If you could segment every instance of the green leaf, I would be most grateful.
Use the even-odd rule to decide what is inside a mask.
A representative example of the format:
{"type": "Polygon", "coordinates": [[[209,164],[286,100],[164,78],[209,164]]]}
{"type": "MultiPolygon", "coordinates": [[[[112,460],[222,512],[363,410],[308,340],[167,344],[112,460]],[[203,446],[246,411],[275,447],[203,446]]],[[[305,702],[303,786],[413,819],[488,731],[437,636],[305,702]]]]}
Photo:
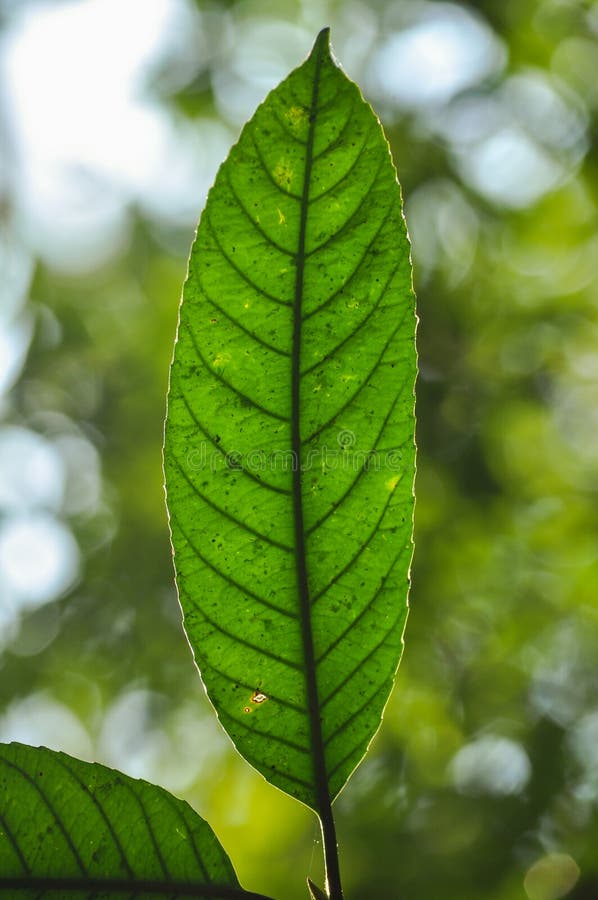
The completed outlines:
{"type": "Polygon", "coordinates": [[[15,898],[36,897],[120,897],[182,897],[257,900],[261,895],[242,890],[227,856],[208,824],[183,802],[162,789],[100,765],[82,762],[62,753],[15,743],[0,746],[0,896],[15,898]]]}
{"type": "Polygon", "coordinates": [[[363,755],[380,722],[402,650],[412,543],[414,444],[415,317],[408,244],[399,187],[386,140],[375,114],[331,58],[327,30],[319,35],[311,55],[259,107],[220,169],[204,210],[190,259],[171,374],[165,444],[165,474],[178,588],[186,631],[211,702],[240,752],[271,782],[323,815],[363,755]]]}

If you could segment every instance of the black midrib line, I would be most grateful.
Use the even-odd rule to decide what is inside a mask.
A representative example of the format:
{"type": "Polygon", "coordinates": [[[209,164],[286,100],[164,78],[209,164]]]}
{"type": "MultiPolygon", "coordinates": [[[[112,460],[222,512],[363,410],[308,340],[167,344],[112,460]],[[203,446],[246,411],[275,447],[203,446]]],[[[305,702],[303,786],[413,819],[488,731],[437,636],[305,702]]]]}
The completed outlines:
{"type": "Polygon", "coordinates": [[[265,895],[247,891],[240,887],[222,886],[215,884],[206,885],[201,882],[151,879],[129,879],[113,877],[102,878],[58,876],[0,876],[0,894],[6,890],[32,890],[72,892],[92,891],[96,893],[120,893],[129,892],[134,887],[133,896],[144,893],[149,894],[164,895],[167,891],[174,896],[197,898],[204,897],[216,900],[273,900],[265,895]]]}
{"type": "MultiPolygon", "coordinates": [[[[301,628],[305,665],[305,679],[311,743],[313,753],[315,792],[322,826],[327,869],[329,860],[336,870],[327,876],[340,887],[340,878],[336,856],[336,836],[328,785],[319,695],[316,673],[315,652],[311,616],[311,602],[307,566],[303,503],[301,466],[296,466],[293,472],[293,501],[296,547],[296,565],[299,606],[301,613],[301,628]]],[[[306,151],[297,258],[295,288],[292,357],[292,388],[291,421],[292,448],[295,459],[301,459],[302,445],[300,422],[302,413],[300,408],[302,309],[306,255],[305,251],[311,175],[313,159],[316,120],[323,54],[326,44],[320,35],[317,49],[309,119],[309,128],[306,151]]]]}
{"type": "MultiPolygon", "coordinates": [[[[317,112],[319,116],[324,112],[333,107],[337,107],[337,99],[343,90],[343,87],[338,87],[332,97],[325,103],[318,105],[317,112]]],[[[300,100],[290,84],[288,88],[289,97],[293,99],[298,107],[302,108],[310,115],[313,108],[313,90],[312,93],[312,106],[307,108],[301,98],[300,100]]],[[[312,152],[311,156],[312,162],[316,159],[318,155],[312,152]]],[[[307,145],[309,141],[309,133],[307,140],[305,143],[307,145]]]]}
{"type": "MultiPolygon", "coordinates": [[[[312,154],[312,162],[320,160],[329,152],[333,151],[341,144],[351,120],[352,114],[358,101],[354,100],[346,120],[339,132],[331,142],[315,155],[312,154]]],[[[273,178],[266,165],[260,148],[256,140],[254,135],[251,136],[256,147],[258,157],[267,175],[274,185],[285,195],[297,201],[301,202],[302,198],[294,193],[285,191],[273,178]]],[[[292,133],[283,122],[279,115],[274,112],[274,116],[282,129],[294,141],[304,147],[307,145],[307,141],[302,140],[292,133]]],[[[327,194],[333,188],[327,188],[319,195],[310,200],[313,204],[327,194]]],[[[360,149],[360,154],[367,141],[367,137],[360,149]]],[[[305,109],[304,106],[298,103],[299,108],[305,109]]],[[[322,113],[323,107],[320,107],[319,112],[322,113]]],[[[340,90],[333,99],[335,100],[340,90]]]]}

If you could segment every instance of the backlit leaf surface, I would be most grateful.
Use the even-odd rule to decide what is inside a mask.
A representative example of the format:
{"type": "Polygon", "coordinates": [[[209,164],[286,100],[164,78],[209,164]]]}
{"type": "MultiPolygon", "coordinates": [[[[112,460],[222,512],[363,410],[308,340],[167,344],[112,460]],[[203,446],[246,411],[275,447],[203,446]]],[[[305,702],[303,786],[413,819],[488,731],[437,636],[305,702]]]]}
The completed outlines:
{"type": "Polygon", "coordinates": [[[162,789],[100,765],[82,762],[59,752],[14,743],[0,746],[0,896],[8,898],[156,898],[193,897],[199,900],[235,898],[259,900],[260,896],[241,889],[229,859],[208,824],[183,802],[162,789]]]}
{"type": "Polygon", "coordinates": [[[324,30],[307,61],[270,94],[247,125],[218,174],[201,219],[185,285],[171,376],[165,446],[166,483],[178,586],[185,628],[210,698],[238,749],[268,780],[318,811],[340,791],[378,727],[401,653],[411,552],[414,461],[415,318],[408,245],[396,175],[380,124],[358,89],[334,63],[324,30]]]}

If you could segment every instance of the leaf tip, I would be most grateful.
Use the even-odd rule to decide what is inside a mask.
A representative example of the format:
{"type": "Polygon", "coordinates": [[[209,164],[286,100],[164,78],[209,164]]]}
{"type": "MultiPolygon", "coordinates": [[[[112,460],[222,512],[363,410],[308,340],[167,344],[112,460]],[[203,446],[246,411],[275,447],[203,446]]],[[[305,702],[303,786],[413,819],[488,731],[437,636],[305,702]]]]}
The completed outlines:
{"type": "Polygon", "coordinates": [[[330,27],[326,25],[319,33],[316,38],[311,55],[316,56],[321,53],[330,52],[330,27]]]}

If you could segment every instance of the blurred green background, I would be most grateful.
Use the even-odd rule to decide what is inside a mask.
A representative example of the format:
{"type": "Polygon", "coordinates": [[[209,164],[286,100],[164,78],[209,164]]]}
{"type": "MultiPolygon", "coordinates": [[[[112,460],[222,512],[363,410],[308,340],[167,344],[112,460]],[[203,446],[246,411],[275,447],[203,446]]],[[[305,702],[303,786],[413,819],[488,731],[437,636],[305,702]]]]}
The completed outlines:
{"type": "Polygon", "coordinates": [[[312,814],[262,781],[233,751],[207,704],[179,623],[161,481],[161,441],[167,375],[187,254],[208,187],[241,126],[268,90],[305,57],[320,27],[331,25],[334,51],[379,114],[393,148],[412,240],[419,316],[418,445],[416,549],[405,655],[380,733],[336,805],[347,900],[553,900],[598,898],[598,234],[598,3],[575,0],[488,0],[476,3],[292,0],[194,3],[190,0],[0,0],[0,739],[42,743],[156,781],[188,800],[216,828],[245,886],[287,900],[305,897],[305,875],[321,879],[319,836],[312,814]]]}

